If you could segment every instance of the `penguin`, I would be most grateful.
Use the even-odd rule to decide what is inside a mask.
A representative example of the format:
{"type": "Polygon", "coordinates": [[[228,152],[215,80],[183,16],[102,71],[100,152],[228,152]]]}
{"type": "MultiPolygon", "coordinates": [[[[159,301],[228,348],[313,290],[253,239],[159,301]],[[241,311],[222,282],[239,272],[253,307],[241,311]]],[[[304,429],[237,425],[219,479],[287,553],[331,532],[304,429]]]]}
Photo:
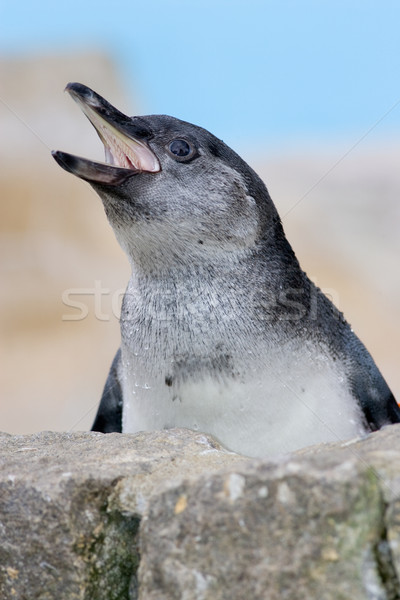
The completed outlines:
{"type": "Polygon", "coordinates": [[[79,83],[69,83],[66,89],[98,132],[105,149],[105,162],[96,162],[56,150],[52,155],[62,168],[89,183],[99,195],[117,239],[129,259],[132,270],[120,311],[121,345],[112,363],[92,430],[103,432],[128,432],[183,427],[213,435],[225,448],[250,457],[278,457],[309,445],[359,437],[400,420],[400,408],[368,351],[335,306],[306,276],[285,236],[279,215],[262,180],[238,154],[207,130],[170,116],[160,115],[127,117],[94,91],[79,83]]]}

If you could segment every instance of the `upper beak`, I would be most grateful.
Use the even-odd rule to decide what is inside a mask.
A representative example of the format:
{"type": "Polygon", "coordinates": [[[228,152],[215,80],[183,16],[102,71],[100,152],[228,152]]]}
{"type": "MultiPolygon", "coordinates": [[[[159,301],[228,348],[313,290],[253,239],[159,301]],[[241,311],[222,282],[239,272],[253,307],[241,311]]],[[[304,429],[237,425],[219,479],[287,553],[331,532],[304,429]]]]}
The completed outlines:
{"type": "Polygon", "coordinates": [[[65,89],[80,106],[84,113],[93,125],[104,145],[106,163],[96,162],[60,151],[53,151],[52,155],[61,167],[79,177],[90,182],[114,185],[121,183],[131,176],[143,172],[155,173],[160,171],[161,167],[157,157],[150,149],[146,141],[154,135],[144,120],[128,117],[116,109],[103,98],[91,89],[79,83],[69,83],[65,89]]]}

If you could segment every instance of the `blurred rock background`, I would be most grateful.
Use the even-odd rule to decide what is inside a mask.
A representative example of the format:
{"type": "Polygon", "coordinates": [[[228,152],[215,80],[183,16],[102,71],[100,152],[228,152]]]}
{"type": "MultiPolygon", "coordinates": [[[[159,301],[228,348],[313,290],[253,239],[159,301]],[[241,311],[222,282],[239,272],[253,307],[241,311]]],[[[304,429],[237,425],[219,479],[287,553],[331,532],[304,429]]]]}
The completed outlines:
{"type": "MultiPolygon", "coordinates": [[[[67,81],[80,81],[92,87],[126,114],[146,113],[146,106],[139,105],[140,90],[135,98],[129,97],[116,67],[107,56],[94,52],[0,60],[0,239],[1,257],[0,318],[1,330],[0,429],[14,434],[42,430],[84,430],[90,428],[110,364],[119,343],[118,305],[129,275],[128,263],[106,220],[100,200],[88,185],[61,170],[50,156],[50,149],[59,149],[102,160],[102,146],[93,129],[70,98],[62,95],[67,81]],[[78,319],[80,310],[71,302],[84,303],[88,311],[86,318],[78,319]]],[[[399,259],[400,187],[399,148],[389,144],[376,147],[360,144],[352,150],[327,143],[324,147],[307,145],[281,149],[274,155],[264,155],[262,148],[244,150],[235,147],[262,176],[281,215],[287,235],[307,273],[337,304],[371,352],[395,394],[400,399],[399,343],[400,339],[400,286],[399,259]]]]}

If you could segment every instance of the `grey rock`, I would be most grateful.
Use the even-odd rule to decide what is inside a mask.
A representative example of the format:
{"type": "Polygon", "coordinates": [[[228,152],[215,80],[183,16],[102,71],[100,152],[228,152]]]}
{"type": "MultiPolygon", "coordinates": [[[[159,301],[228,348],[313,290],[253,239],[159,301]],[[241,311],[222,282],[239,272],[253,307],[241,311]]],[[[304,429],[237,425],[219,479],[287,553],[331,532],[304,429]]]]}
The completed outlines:
{"type": "Polygon", "coordinates": [[[121,599],[129,597],[129,587],[135,588],[135,575],[138,563],[137,532],[141,517],[154,490],[167,485],[175,485],[199,473],[211,472],[245,461],[240,457],[226,451],[208,437],[183,430],[132,435],[85,433],[43,433],[29,436],[0,434],[0,599],[13,599],[121,599]]]}
{"type": "Polygon", "coordinates": [[[112,599],[167,600],[250,599],[400,600],[400,426],[391,426],[361,440],[312,447],[275,462],[246,459],[222,449],[211,437],[181,429],[137,434],[45,433],[28,436],[0,435],[0,597],[6,599],[112,599]]]}

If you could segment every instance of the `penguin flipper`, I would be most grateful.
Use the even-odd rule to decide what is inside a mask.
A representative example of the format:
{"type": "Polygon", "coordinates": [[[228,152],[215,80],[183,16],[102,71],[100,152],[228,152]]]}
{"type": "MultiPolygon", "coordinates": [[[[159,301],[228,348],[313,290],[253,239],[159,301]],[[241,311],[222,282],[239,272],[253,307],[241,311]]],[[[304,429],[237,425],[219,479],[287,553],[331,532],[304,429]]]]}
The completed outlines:
{"type": "Polygon", "coordinates": [[[353,357],[356,357],[350,376],[354,395],[357,399],[361,407],[367,424],[372,432],[388,425],[400,422],[400,408],[394,396],[371,356],[359,339],[353,336],[353,357]]]}
{"type": "Polygon", "coordinates": [[[391,393],[388,401],[386,407],[387,405],[387,412],[390,423],[399,423],[400,421],[400,407],[395,398],[393,394],[391,393]]]}
{"type": "Polygon", "coordinates": [[[122,391],[118,375],[121,354],[121,350],[118,349],[110,369],[104,388],[97,414],[91,430],[104,433],[118,432],[122,433],[122,408],[123,404],[122,391]]]}
{"type": "Polygon", "coordinates": [[[389,389],[380,403],[371,403],[370,398],[364,404],[363,410],[367,421],[372,431],[377,430],[387,425],[398,423],[400,422],[400,408],[393,394],[389,389]]]}

